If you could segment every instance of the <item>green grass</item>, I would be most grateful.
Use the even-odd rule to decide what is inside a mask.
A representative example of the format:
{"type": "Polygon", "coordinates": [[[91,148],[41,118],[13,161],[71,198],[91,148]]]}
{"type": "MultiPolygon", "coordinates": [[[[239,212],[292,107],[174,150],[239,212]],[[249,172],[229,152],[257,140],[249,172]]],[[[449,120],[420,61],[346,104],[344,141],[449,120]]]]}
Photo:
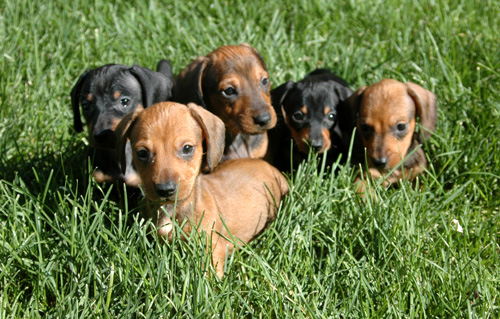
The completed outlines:
{"type": "Polygon", "coordinates": [[[499,53],[500,1],[456,1],[324,1],[181,1],[65,1],[1,0],[0,13],[0,318],[216,318],[500,318],[500,185],[500,57],[499,53]],[[137,64],[153,68],[160,58],[169,58],[176,73],[199,55],[206,54],[221,45],[248,42],[260,51],[267,62],[273,87],[289,79],[297,80],[318,66],[331,68],[356,88],[388,77],[420,84],[438,95],[439,118],[436,133],[425,146],[430,165],[428,174],[419,178],[418,188],[403,182],[400,187],[386,190],[374,183],[372,196],[363,201],[354,194],[355,167],[339,166],[336,173],[317,174],[315,158],[291,177],[291,193],[284,201],[277,219],[261,237],[229,257],[226,276],[220,281],[206,276],[202,268],[211,260],[204,253],[204,234],[161,245],[126,198],[117,198],[114,190],[94,184],[84,163],[86,133],[73,133],[69,93],[77,78],[85,69],[108,63],[137,64]],[[464,230],[459,233],[455,220],[464,230]]]}

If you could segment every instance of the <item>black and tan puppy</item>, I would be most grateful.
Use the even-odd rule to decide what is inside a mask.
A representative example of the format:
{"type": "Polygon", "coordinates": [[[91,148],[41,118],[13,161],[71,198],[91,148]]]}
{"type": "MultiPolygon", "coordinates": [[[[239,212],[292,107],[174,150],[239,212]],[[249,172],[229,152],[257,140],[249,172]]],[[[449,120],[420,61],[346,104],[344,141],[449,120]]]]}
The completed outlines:
{"type": "MultiPolygon", "coordinates": [[[[385,79],[370,86],[360,88],[350,97],[342,110],[340,124],[348,141],[352,135],[353,129],[356,128],[356,133],[352,158],[355,163],[365,163],[365,155],[368,167],[369,176],[376,178],[383,177],[385,186],[395,183],[401,179],[412,180],[427,168],[427,161],[423,150],[420,146],[434,131],[437,119],[437,108],[436,97],[433,93],[414,83],[404,83],[391,79],[385,79]]],[[[364,191],[364,185],[360,184],[358,191],[364,191]]]]}
{"type": "Polygon", "coordinates": [[[317,69],[306,76],[298,82],[288,81],[271,91],[272,103],[278,117],[278,122],[275,128],[269,131],[269,148],[266,158],[278,168],[284,171],[290,170],[290,139],[294,140],[293,165],[292,169],[297,167],[299,163],[306,159],[310,149],[319,154],[328,151],[328,162],[330,163],[336,160],[339,154],[345,153],[347,148],[343,146],[341,132],[337,125],[338,121],[337,109],[339,104],[348,98],[352,93],[347,82],[327,69],[317,69]]]}
{"type": "Polygon", "coordinates": [[[247,44],[222,46],[205,56],[199,57],[185,68],[175,79],[172,100],[184,104],[192,102],[202,106],[222,119],[226,127],[226,146],[222,161],[238,158],[263,158],[266,152],[268,143],[266,131],[275,126],[276,122],[276,114],[271,104],[270,93],[270,83],[267,68],[262,57],[256,49],[247,44]]]}
{"type": "Polygon", "coordinates": [[[123,174],[116,154],[115,145],[116,137],[114,131],[121,119],[127,114],[140,106],[147,107],[157,102],[164,101],[170,98],[172,87],[172,71],[169,61],[161,60],[158,64],[158,72],[137,65],[129,66],[114,64],[110,64],[85,71],[78,80],[71,93],[72,107],[74,115],[74,129],[80,133],[83,129],[80,112],[80,105],[88,128],[90,148],[89,155],[93,162],[95,180],[100,183],[107,182],[121,181],[130,186],[136,186],[139,181],[131,163],[131,156],[128,156],[127,167],[123,174]]]}
{"type": "Polygon", "coordinates": [[[218,117],[199,106],[192,103],[185,105],[172,102],[163,102],[127,115],[118,126],[117,131],[120,138],[120,150],[123,155],[128,138],[132,147],[133,161],[137,169],[149,208],[149,213],[159,227],[158,234],[171,239],[174,221],[183,226],[184,233],[189,234],[192,227],[197,227],[199,231],[205,231],[211,239],[211,248],[214,266],[219,277],[223,276],[226,253],[231,253],[234,248],[232,236],[246,244],[256,237],[275,219],[279,203],[288,190],[287,181],[279,171],[263,160],[245,158],[230,160],[218,165],[223,154],[225,138],[224,124],[218,117]],[[206,165],[211,172],[203,175],[202,168],[206,165]]]}

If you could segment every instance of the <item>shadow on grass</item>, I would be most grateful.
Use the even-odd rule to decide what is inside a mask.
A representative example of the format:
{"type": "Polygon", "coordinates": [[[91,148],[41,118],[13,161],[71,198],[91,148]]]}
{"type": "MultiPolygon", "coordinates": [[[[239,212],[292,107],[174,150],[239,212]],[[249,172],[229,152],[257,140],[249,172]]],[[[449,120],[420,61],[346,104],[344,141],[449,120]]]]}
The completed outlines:
{"type": "MultiPolygon", "coordinates": [[[[138,206],[142,198],[140,190],[136,188],[126,187],[121,183],[105,184],[97,184],[92,178],[92,169],[87,158],[88,153],[85,145],[74,143],[66,145],[60,145],[60,150],[24,156],[20,154],[7,160],[0,160],[0,180],[16,189],[19,194],[38,199],[48,211],[56,212],[61,200],[65,196],[84,202],[90,200],[96,203],[101,203],[106,200],[111,206],[115,206],[121,209],[132,210],[138,206]]],[[[23,196],[18,200],[21,205],[23,196]]]]}

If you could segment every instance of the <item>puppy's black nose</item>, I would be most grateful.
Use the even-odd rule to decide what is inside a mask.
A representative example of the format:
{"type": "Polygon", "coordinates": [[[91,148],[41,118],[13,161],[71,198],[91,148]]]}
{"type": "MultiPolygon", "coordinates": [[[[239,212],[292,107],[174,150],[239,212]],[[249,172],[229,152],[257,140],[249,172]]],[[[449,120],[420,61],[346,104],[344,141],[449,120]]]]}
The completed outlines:
{"type": "Polygon", "coordinates": [[[321,150],[323,147],[323,141],[321,140],[314,140],[311,142],[311,146],[314,151],[317,152],[321,151],[321,150]]]}
{"type": "Polygon", "coordinates": [[[371,160],[373,164],[376,168],[381,169],[385,168],[388,162],[388,158],[386,157],[383,157],[379,158],[372,158],[371,160]]]}
{"type": "Polygon", "coordinates": [[[156,188],[155,186],[156,191],[160,198],[161,197],[171,197],[176,194],[177,187],[176,183],[172,182],[168,182],[166,183],[156,184],[156,188]]]}
{"type": "Polygon", "coordinates": [[[105,145],[114,144],[115,138],[114,133],[113,131],[109,129],[106,129],[98,132],[94,132],[93,136],[96,143],[98,144],[105,145]]]}
{"type": "Polygon", "coordinates": [[[253,117],[254,123],[261,126],[267,125],[270,121],[271,119],[271,115],[269,112],[265,112],[263,113],[262,113],[257,116],[253,117]]]}

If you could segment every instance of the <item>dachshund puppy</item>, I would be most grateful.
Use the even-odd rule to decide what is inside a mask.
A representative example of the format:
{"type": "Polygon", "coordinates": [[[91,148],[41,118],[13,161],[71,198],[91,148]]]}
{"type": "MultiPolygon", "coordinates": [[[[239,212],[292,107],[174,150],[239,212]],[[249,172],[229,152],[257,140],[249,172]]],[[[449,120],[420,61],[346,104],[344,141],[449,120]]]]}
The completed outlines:
{"type": "Polygon", "coordinates": [[[187,103],[192,102],[202,106],[222,119],[226,127],[226,145],[222,161],[230,159],[247,157],[252,158],[263,158],[266,152],[268,143],[266,131],[275,126],[276,122],[276,115],[270,101],[270,83],[267,69],[262,57],[256,49],[245,43],[240,45],[220,47],[206,56],[199,57],[185,68],[174,80],[173,96],[172,100],[181,103],[187,103]]]}
{"type": "Polygon", "coordinates": [[[333,163],[341,153],[346,153],[347,148],[343,147],[341,132],[337,124],[338,120],[337,109],[338,105],[353,93],[346,81],[326,69],[317,69],[298,82],[288,81],[271,91],[272,103],[277,114],[278,120],[276,127],[269,131],[269,146],[266,158],[279,169],[283,171],[290,171],[290,140],[293,139],[295,146],[293,150],[293,169],[297,168],[299,163],[306,159],[310,148],[316,153],[321,154],[328,150],[328,163],[333,163]]]}
{"type": "Polygon", "coordinates": [[[235,247],[229,239],[234,236],[246,244],[263,231],[275,218],[280,200],[288,191],[287,181],[279,171],[263,160],[246,158],[229,160],[217,166],[223,154],[225,138],[224,123],[217,117],[203,108],[193,103],[186,105],[170,102],[163,102],[127,115],[120,123],[117,129],[120,140],[120,153],[123,161],[127,139],[130,139],[134,163],[138,173],[148,206],[149,214],[159,227],[158,234],[170,239],[173,231],[172,223],[174,219],[180,226],[185,220],[183,231],[188,234],[193,226],[205,231],[211,239],[213,264],[219,277],[223,276],[226,251],[231,253],[235,247]],[[202,168],[206,163],[211,173],[202,175],[202,168]]]}
{"type": "Polygon", "coordinates": [[[93,162],[95,180],[100,183],[107,182],[121,181],[130,186],[138,186],[138,177],[131,164],[131,158],[129,154],[125,172],[123,174],[116,155],[115,144],[115,128],[124,116],[139,106],[146,107],[154,103],[167,100],[171,96],[172,84],[172,71],[169,61],[162,60],[157,64],[158,72],[135,65],[131,67],[123,65],[110,64],[85,71],[78,80],[71,93],[72,107],[74,115],[74,127],[77,133],[83,130],[80,113],[80,104],[88,127],[90,148],[89,155],[93,162]]]}
{"type": "MultiPolygon", "coordinates": [[[[356,131],[353,153],[353,161],[359,163],[365,163],[365,148],[367,162],[370,175],[376,178],[384,176],[385,180],[384,185],[388,186],[402,179],[412,180],[427,168],[427,161],[423,149],[418,146],[430,137],[435,128],[437,116],[436,96],[431,92],[414,83],[402,83],[392,79],[386,79],[367,87],[362,87],[354,93],[342,107],[340,120],[341,128],[346,132],[347,142],[352,134],[354,127],[356,131]],[[420,128],[416,125],[420,121],[420,128]],[[394,169],[391,175],[387,174],[394,169]]],[[[364,185],[360,185],[359,191],[364,191],[364,185]]]]}

